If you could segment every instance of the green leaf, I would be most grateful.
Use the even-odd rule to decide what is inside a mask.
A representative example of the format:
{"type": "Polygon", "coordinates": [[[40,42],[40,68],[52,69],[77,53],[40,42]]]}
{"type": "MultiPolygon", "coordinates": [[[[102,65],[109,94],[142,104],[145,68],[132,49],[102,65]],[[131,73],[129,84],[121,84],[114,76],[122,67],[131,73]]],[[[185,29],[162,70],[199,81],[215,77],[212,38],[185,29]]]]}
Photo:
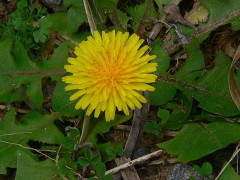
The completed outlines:
{"type": "Polygon", "coordinates": [[[68,150],[73,150],[74,148],[74,140],[72,136],[67,136],[65,137],[64,138],[62,143],[64,147],[65,148],[68,150]]]}
{"type": "Polygon", "coordinates": [[[0,42],[0,85],[5,88],[0,89],[0,96],[1,102],[12,102],[21,100],[25,98],[26,100],[25,94],[30,101],[39,108],[40,108],[43,102],[43,95],[41,85],[41,81],[43,77],[52,77],[53,79],[57,79],[57,77],[61,76],[63,68],[63,63],[65,62],[68,55],[68,49],[66,44],[63,44],[56,49],[52,57],[48,61],[44,61],[43,64],[39,65],[32,62],[28,56],[26,50],[20,42],[16,41],[12,49],[11,49],[12,41],[8,39],[4,39],[6,40],[0,42]],[[24,92],[22,97],[15,91],[20,87],[24,92]],[[12,55],[10,52],[10,48],[12,51],[12,55]]]}
{"type": "Polygon", "coordinates": [[[164,109],[159,109],[161,110],[158,110],[157,114],[160,119],[161,117],[161,123],[164,124],[169,120],[169,111],[164,109]]]}
{"type": "Polygon", "coordinates": [[[222,174],[219,179],[220,180],[239,180],[240,179],[240,175],[239,175],[236,173],[231,165],[228,165],[227,167],[222,174]]]}
{"type": "Polygon", "coordinates": [[[170,58],[168,54],[166,53],[162,47],[160,47],[161,43],[161,41],[159,38],[153,43],[151,52],[150,53],[151,55],[155,55],[157,56],[156,59],[152,60],[152,62],[154,62],[158,63],[157,72],[161,74],[166,74],[166,72],[169,68],[170,64],[170,58]]]}
{"type": "Polygon", "coordinates": [[[104,21],[105,21],[109,13],[113,12],[112,11],[117,9],[117,6],[118,0],[95,0],[96,7],[98,10],[100,14],[104,21]]]}
{"type": "Polygon", "coordinates": [[[59,174],[61,174],[65,176],[66,176],[66,175],[68,171],[67,167],[66,169],[67,163],[67,161],[66,160],[62,158],[62,159],[59,160],[58,165],[58,170],[59,174]]]}
{"type": "Polygon", "coordinates": [[[101,157],[98,153],[98,155],[94,156],[91,161],[91,163],[95,165],[96,164],[100,163],[101,161],[101,157]]]}
{"type": "Polygon", "coordinates": [[[67,16],[67,20],[69,33],[72,33],[77,32],[77,31],[79,27],[83,22],[87,22],[87,18],[84,7],[83,2],[84,1],[77,1],[79,2],[75,3],[74,4],[68,11],[67,16]]]}
{"type": "Polygon", "coordinates": [[[122,27],[127,30],[127,26],[128,22],[131,18],[132,17],[127,16],[127,14],[119,10],[117,10],[117,14],[120,22],[121,22],[122,27]]]}
{"type": "Polygon", "coordinates": [[[120,155],[120,157],[123,153],[123,148],[122,146],[118,144],[114,144],[109,142],[102,144],[96,144],[97,149],[99,150],[102,156],[102,158],[104,162],[110,161],[114,159],[116,155],[120,155]]]}
{"type": "Polygon", "coordinates": [[[79,158],[78,159],[78,164],[84,167],[88,166],[90,163],[90,161],[89,160],[82,157],[81,157],[79,158]]]}
{"type": "Polygon", "coordinates": [[[174,84],[170,84],[166,82],[157,82],[151,85],[154,87],[155,87],[155,91],[151,92],[150,97],[150,101],[151,105],[162,105],[169,101],[170,100],[175,96],[177,90],[174,84]]]}
{"type": "Polygon", "coordinates": [[[142,4],[134,6],[135,7],[130,7],[126,8],[126,10],[130,15],[133,19],[134,22],[133,29],[136,33],[136,31],[138,28],[142,19],[148,18],[149,17],[153,18],[157,16],[157,13],[152,2],[152,0],[147,0],[149,1],[146,1],[142,4]],[[145,16],[147,17],[144,17],[145,16]]]}
{"type": "Polygon", "coordinates": [[[174,75],[175,78],[182,81],[189,83],[192,83],[196,81],[196,79],[202,76],[202,72],[201,69],[205,66],[204,61],[204,59],[202,51],[200,49],[200,45],[201,41],[197,40],[194,40],[190,42],[186,49],[187,57],[187,58],[183,64],[183,65],[174,75]]]}
{"type": "Polygon", "coordinates": [[[28,6],[28,2],[24,0],[20,0],[17,4],[18,9],[22,9],[28,6]]]}
{"type": "Polygon", "coordinates": [[[144,127],[144,129],[147,133],[151,133],[155,135],[159,138],[162,138],[164,136],[162,132],[158,131],[162,129],[162,125],[161,124],[156,122],[157,121],[154,121],[150,123],[146,123],[144,127]]]}
{"type": "Polygon", "coordinates": [[[63,113],[68,116],[83,115],[84,113],[84,111],[80,109],[78,110],[75,109],[75,106],[76,102],[74,101],[70,101],[69,98],[73,93],[74,92],[66,91],[65,90],[66,84],[62,82],[58,82],[55,88],[53,95],[52,104],[53,110],[59,112],[63,113]]]}
{"type": "Polygon", "coordinates": [[[238,11],[240,9],[240,5],[238,0],[210,0],[212,1],[206,0],[200,0],[201,3],[207,8],[210,13],[210,15],[208,21],[206,25],[203,24],[201,27],[204,26],[211,25],[216,22],[225,18],[231,14],[238,11]],[[222,10],[225,9],[224,11],[222,10]]]}
{"type": "Polygon", "coordinates": [[[51,29],[57,31],[61,34],[63,34],[67,35],[68,33],[68,28],[67,15],[68,14],[60,12],[62,13],[60,13],[48,14],[43,20],[51,22],[51,29]]]}
{"type": "Polygon", "coordinates": [[[52,24],[48,19],[42,18],[38,21],[40,29],[38,30],[33,32],[33,35],[35,42],[40,42],[42,43],[46,42],[46,41],[48,37],[48,35],[52,32],[48,29],[50,28],[52,24]]]}
{"type": "Polygon", "coordinates": [[[86,139],[86,141],[93,142],[91,143],[96,144],[97,142],[97,135],[99,134],[103,134],[109,131],[111,127],[115,126],[124,122],[130,119],[131,117],[132,116],[128,116],[120,115],[116,114],[115,119],[113,121],[107,122],[106,123],[105,116],[101,115],[99,118],[95,119],[96,118],[91,118],[90,124],[91,130],[88,135],[86,139]]]}
{"type": "Polygon", "coordinates": [[[187,162],[198,159],[218,150],[224,148],[230,144],[240,139],[240,125],[232,123],[227,123],[217,122],[219,123],[199,124],[189,124],[184,126],[184,127],[176,137],[169,141],[161,143],[158,146],[165,149],[169,153],[175,155],[179,155],[178,160],[183,162],[187,162]]]}
{"type": "Polygon", "coordinates": [[[89,160],[89,161],[93,158],[93,154],[91,150],[92,149],[86,148],[84,150],[84,154],[85,158],[89,160]]]}
{"type": "Polygon", "coordinates": [[[174,100],[173,102],[168,102],[166,105],[166,109],[170,111],[169,119],[164,125],[166,129],[172,130],[176,130],[180,129],[184,125],[184,121],[187,120],[191,112],[193,103],[193,99],[191,96],[179,93],[178,94],[174,100]]]}
{"type": "Polygon", "coordinates": [[[36,161],[33,159],[26,153],[22,151],[18,151],[17,154],[17,170],[15,180],[35,180],[52,179],[56,179],[57,174],[57,169],[54,161],[48,159],[40,162],[36,161]]]}
{"type": "Polygon", "coordinates": [[[215,60],[215,67],[210,71],[201,77],[199,78],[197,87],[204,89],[202,92],[191,91],[192,94],[195,99],[199,101],[199,106],[203,109],[209,112],[225,116],[232,116],[240,114],[240,112],[231,98],[228,86],[228,74],[230,69],[231,61],[228,57],[221,52],[219,52],[215,60]]]}
{"type": "Polygon", "coordinates": [[[100,163],[96,165],[95,164],[94,168],[96,172],[97,175],[101,178],[103,178],[105,176],[106,168],[105,164],[104,163],[100,163]]]}
{"type": "Polygon", "coordinates": [[[199,165],[194,165],[194,169],[199,173],[202,175],[209,175],[213,173],[213,168],[211,164],[212,163],[206,162],[204,163],[203,163],[202,167],[198,166],[199,165]]]}
{"type": "Polygon", "coordinates": [[[0,147],[1,151],[0,156],[0,166],[7,168],[8,167],[12,168],[16,168],[17,154],[18,150],[30,153],[30,150],[21,147],[21,146],[28,147],[28,143],[30,140],[50,144],[59,144],[62,142],[63,136],[54,123],[55,118],[57,114],[44,115],[37,111],[32,111],[27,114],[23,116],[23,121],[21,122],[15,120],[15,113],[13,109],[10,109],[6,114],[4,118],[0,123],[0,147]],[[11,133],[13,135],[7,135],[11,133]]]}

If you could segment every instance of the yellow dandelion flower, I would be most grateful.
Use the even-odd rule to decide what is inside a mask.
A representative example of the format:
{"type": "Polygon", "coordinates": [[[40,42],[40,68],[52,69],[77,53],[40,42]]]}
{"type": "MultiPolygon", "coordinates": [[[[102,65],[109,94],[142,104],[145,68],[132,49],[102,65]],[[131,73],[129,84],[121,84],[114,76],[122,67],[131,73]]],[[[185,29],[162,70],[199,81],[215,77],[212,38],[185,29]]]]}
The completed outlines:
{"type": "Polygon", "coordinates": [[[133,110],[136,108],[142,108],[142,103],[146,103],[146,99],[137,91],[154,91],[154,87],[147,84],[155,82],[157,76],[150,73],[156,71],[157,63],[148,63],[157,57],[154,55],[150,55],[146,53],[149,47],[147,46],[139,47],[143,44],[144,40],[139,38],[136,34],[129,36],[129,33],[116,32],[114,31],[107,33],[103,31],[101,36],[96,30],[94,33],[94,37],[89,36],[87,40],[82,42],[75,49],[76,58],[69,57],[68,61],[71,65],[65,65],[66,71],[73,74],[62,78],[64,79],[62,80],[70,85],[66,86],[65,90],[78,90],[70,97],[70,101],[79,99],[75,107],[77,109],[86,109],[86,115],[90,115],[95,109],[94,117],[98,117],[101,111],[105,111],[105,115],[106,121],[114,120],[116,108],[120,111],[122,111],[127,115],[129,115],[129,108],[133,110]]]}

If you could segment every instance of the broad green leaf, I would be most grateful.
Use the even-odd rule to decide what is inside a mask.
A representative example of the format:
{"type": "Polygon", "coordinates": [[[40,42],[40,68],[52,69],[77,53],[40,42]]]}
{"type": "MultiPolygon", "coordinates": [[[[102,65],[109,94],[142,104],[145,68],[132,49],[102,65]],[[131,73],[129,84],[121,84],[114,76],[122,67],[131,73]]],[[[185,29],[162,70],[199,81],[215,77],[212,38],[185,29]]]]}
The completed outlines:
{"type": "Polygon", "coordinates": [[[67,16],[67,20],[69,33],[72,33],[77,32],[77,31],[79,27],[83,22],[87,22],[87,18],[84,7],[83,2],[84,1],[76,1],[76,3],[74,3],[72,7],[68,10],[67,16]]]}
{"type": "Polygon", "coordinates": [[[201,3],[207,8],[210,13],[209,19],[206,25],[211,25],[216,22],[222,20],[231,14],[235,12],[239,11],[240,7],[240,4],[238,0],[200,0],[201,3]]]}
{"type": "Polygon", "coordinates": [[[50,29],[57,31],[61,34],[66,34],[64,35],[68,34],[68,28],[67,19],[67,15],[68,14],[60,12],[62,13],[59,13],[49,14],[43,19],[50,22],[51,22],[52,25],[50,29]]]}
{"type": "Polygon", "coordinates": [[[168,54],[164,51],[162,47],[160,47],[160,43],[161,43],[159,39],[158,39],[153,43],[152,48],[152,49],[150,53],[150,54],[158,56],[156,57],[157,58],[151,61],[154,62],[158,63],[157,72],[160,74],[166,74],[167,70],[169,69],[170,63],[170,58],[168,54]]]}
{"type": "Polygon", "coordinates": [[[201,70],[205,65],[204,66],[204,61],[203,54],[200,49],[200,45],[201,41],[197,40],[193,40],[186,48],[187,58],[184,62],[182,66],[174,75],[175,78],[182,81],[189,83],[195,82],[197,78],[201,77],[202,75],[202,70],[201,70]]]}
{"type": "Polygon", "coordinates": [[[120,22],[121,22],[122,27],[127,30],[127,26],[128,22],[131,18],[132,17],[127,16],[127,14],[119,10],[117,10],[117,14],[120,22]]]}
{"type": "Polygon", "coordinates": [[[221,52],[219,52],[215,60],[215,67],[204,75],[198,79],[198,82],[197,87],[198,87],[200,91],[191,91],[192,94],[195,99],[199,101],[199,106],[205,110],[210,112],[213,113],[225,116],[232,116],[240,114],[240,112],[232,100],[230,96],[229,88],[228,83],[228,74],[230,70],[231,60],[225,55],[221,52]]]}
{"type": "Polygon", "coordinates": [[[238,180],[240,179],[240,175],[237,173],[235,171],[231,165],[227,165],[229,166],[227,167],[219,178],[219,180],[238,180]]]}
{"type": "Polygon", "coordinates": [[[170,84],[165,82],[157,82],[151,85],[154,87],[155,87],[155,91],[151,92],[150,97],[150,101],[151,105],[160,105],[164,104],[170,100],[175,96],[177,90],[174,84],[170,84]]]}
{"type": "Polygon", "coordinates": [[[184,126],[184,127],[176,137],[169,141],[161,143],[158,146],[165,149],[169,153],[174,155],[178,155],[178,160],[183,162],[187,162],[195,160],[205,156],[218,150],[224,148],[230,144],[239,140],[240,138],[240,125],[232,123],[222,122],[217,123],[201,124],[189,124],[184,126]]]}
{"type": "Polygon", "coordinates": [[[43,96],[42,92],[41,81],[43,77],[51,77],[55,79],[63,74],[63,65],[65,62],[68,55],[68,48],[66,44],[62,44],[59,48],[57,48],[53,55],[49,60],[45,61],[40,65],[32,62],[28,56],[25,49],[21,43],[17,41],[13,44],[11,40],[6,39],[0,42],[0,85],[5,88],[0,89],[0,98],[1,102],[11,102],[18,101],[24,98],[20,96],[20,94],[15,91],[19,88],[21,88],[29,99],[36,107],[40,108],[43,102],[43,96]],[[11,49],[12,46],[15,47],[11,49]],[[12,53],[9,51],[12,50],[12,53]]]}
{"type": "Polygon", "coordinates": [[[23,116],[22,122],[15,120],[15,113],[13,109],[10,109],[0,123],[0,147],[1,151],[0,156],[0,166],[5,168],[9,167],[12,168],[16,168],[17,155],[17,151],[23,151],[29,153],[31,151],[21,147],[21,146],[28,147],[28,143],[30,140],[50,144],[59,144],[62,142],[63,136],[54,123],[55,117],[56,119],[57,114],[44,115],[37,111],[33,111],[23,116]]]}
{"type": "Polygon", "coordinates": [[[75,109],[75,107],[76,101],[71,101],[70,102],[69,97],[74,93],[70,91],[65,91],[66,84],[62,82],[58,82],[56,86],[53,94],[52,103],[53,110],[59,112],[63,113],[68,116],[83,115],[84,111],[80,109],[78,110],[75,109]]]}
{"type": "Polygon", "coordinates": [[[55,162],[49,159],[42,161],[36,161],[29,156],[28,154],[23,151],[17,151],[17,170],[15,180],[41,180],[45,179],[52,180],[56,179],[57,177],[58,172],[56,166],[55,167],[55,162]]]}

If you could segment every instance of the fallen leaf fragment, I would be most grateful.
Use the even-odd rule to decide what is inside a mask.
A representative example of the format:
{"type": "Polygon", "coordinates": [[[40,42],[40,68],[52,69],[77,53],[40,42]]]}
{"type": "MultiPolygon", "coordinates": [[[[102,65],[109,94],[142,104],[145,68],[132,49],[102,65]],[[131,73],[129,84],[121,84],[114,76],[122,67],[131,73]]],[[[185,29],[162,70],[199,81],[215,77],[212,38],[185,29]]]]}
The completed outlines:
{"type": "Polygon", "coordinates": [[[209,16],[209,12],[207,8],[204,6],[198,1],[197,0],[194,4],[194,5],[191,11],[185,14],[184,19],[192,23],[193,24],[197,25],[201,23],[207,22],[209,16]]]}

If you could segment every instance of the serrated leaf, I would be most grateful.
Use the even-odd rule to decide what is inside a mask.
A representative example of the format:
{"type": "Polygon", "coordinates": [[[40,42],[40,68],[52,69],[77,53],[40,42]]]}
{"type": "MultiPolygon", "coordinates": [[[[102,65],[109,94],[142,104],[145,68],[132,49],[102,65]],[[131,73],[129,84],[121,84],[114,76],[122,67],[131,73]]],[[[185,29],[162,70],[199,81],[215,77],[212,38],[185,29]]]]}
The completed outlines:
{"type": "Polygon", "coordinates": [[[231,98],[228,86],[228,76],[230,69],[231,64],[231,60],[225,55],[221,52],[219,52],[215,60],[215,67],[210,71],[200,78],[199,78],[197,86],[205,90],[201,92],[192,91],[192,96],[200,102],[199,106],[205,110],[213,113],[225,116],[232,116],[240,114],[240,112],[236,106],[231,98]]]}
{"type": "Polygon", "coordinates": [[[57,174],[57,169],[54,161],[48,159],[40,162],[36,161],[29,156],[28,154],[23,151],[18,151],[17,154],[17,170],[15,180],[31,180],[56,179],[58,172],[57,174]]]}
{"type": "Polygon", "coordinates": [[[58,114],[44,115],[37,111],[33,111],[23,116],[23,121],[19,122],[15,120],[15,113],[13,109],[12,109],[7,112],[4,118],[0,123],[0,147],[1,151],[0,156],[0,166],[7,168],[8,167],[12,168],[16,168],[17,154],[17,150],[22,151],[30,153],[30,150],[20,147],[23,146],[28,147],[28,143],[30,140],[50,144],[59,144],[62,142],[63,136],[54,123],[55,118],[58,114]],[[6,135],[8,134],[14,134],[12,135],[6,135]]]}
{"type": "Polygon", "coordinates": [[[41,84],[42,77],[51,77],[55,79],[63,74],[63,65],[65,62],[68,55],[68,48],[66,44],[62,44],[59,48],[56,49],[52,57],[47,61],[45,61],[40,65],[33,63],[28,56],[25,49],[21,43],[17,41],[13,45],[12,54],[10,51],[12,44],[12,40],[6,39],[0,43],[0,79],[0,85],[5,88],[0,89],[0,96],[1,102],[12,102],[22,100],[24,97],[17,93],[16,89],[21,88],[30,100],[36,107],[40,108],[43,102],[43,96],[41,84]]]}
{"type": "Polygon", "coordinates": [[[87,22],[87,19],[85,11],[83,4],[83,1],[79,1],[76,6],[71,7],[68,11],[67,16],[68,30],[70,34],[71,33],[77,32],[77,31],[79,27],[83,22],[87,22]]]}
{"type": "Polygon", "coordinates": [[[83,115],[84,111],[80,109],[78,110],[75,109],[75,104],[77,104],[73,101],[70,101],[69,98],[72,94],[72,92],[66,91],[65,90],[66,84],[62,82],[58,82],[55,88],[53,95],[52,104],[53,110],[59,112],[63,113],[68,116],[83,115]]]}
{"type": "Polygon", "coordinates": [[[240,125],[232,123],[220,122],[199,125],[201,124],[189,124],[184,126],[184,127],[176,137],[169,141],[161,143],[158,146],[165,149],[169,153],[174,155],[178,155],[178,160],[183,162],[187,162],[195,160],[205,156],[218,150],[224,148],[230,144],[240,139],[240,125]]]}
{"type": "Polygon", "coordinates": [[[209,19],[206,25],[210,25],[216,22],[217,21],[221,20],[228,16],[234,12],[237,12],[240,8],[240,4],[238,0],[230,0],[232,1],[226,0],[210,0],[212,1],[206,0],[199,0],[208,10],[210,13],[209,19]],[[224,12],[223,10],[224,8],[224,12]]]}

